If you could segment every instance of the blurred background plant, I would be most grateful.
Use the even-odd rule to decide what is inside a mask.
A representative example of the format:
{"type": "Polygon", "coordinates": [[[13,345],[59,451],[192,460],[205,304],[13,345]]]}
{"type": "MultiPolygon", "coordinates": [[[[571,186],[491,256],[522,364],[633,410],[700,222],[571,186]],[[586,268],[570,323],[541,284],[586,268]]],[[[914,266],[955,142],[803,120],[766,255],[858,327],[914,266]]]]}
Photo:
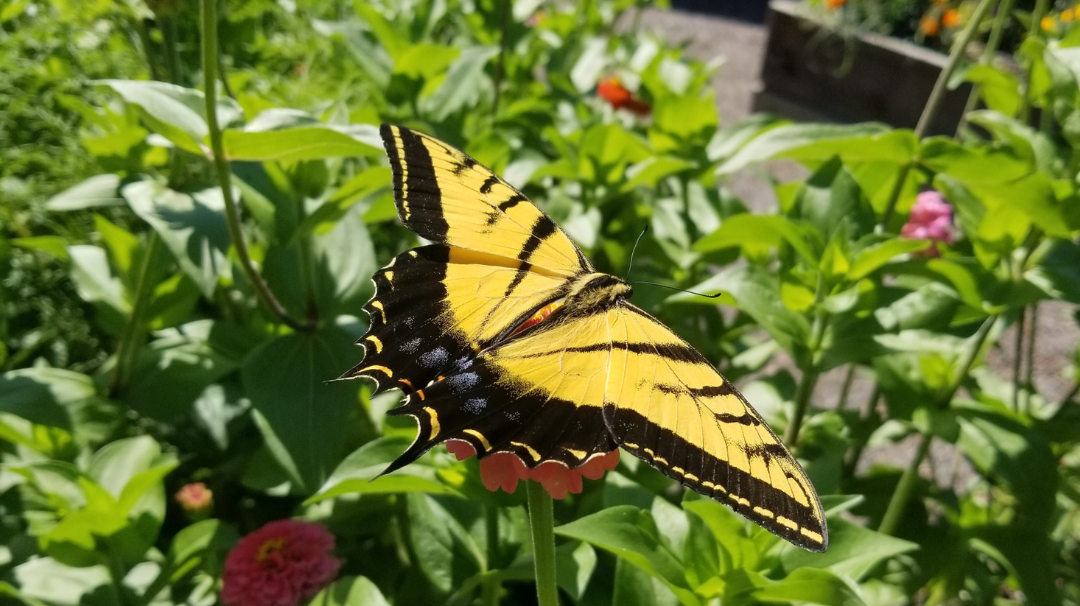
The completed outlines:
{"type": "MultiPolygon", "coordinates": [[[[243,554],[258,558],[284,547],[261,526],[295,516],[330,530],[340,577],[315,598],[317,604],[530,603],[534,597],[525,495],[488,492],[475,458],[461,461],[439,448],[406,470],[369,482],[411,441],[416,427],[382,414],[396,403],[395,394],[371,398],[369,385],[325,382],[351,366],[367,318],[357,316],[372,291],[370,275],[417,238],[397,221],[377,127],[382,121],[401,122],[459,146],[525,191],[571,234],[602,270],[624,275],[631,245],[646,224],[634,277],[724,296],[716,301],[640,287],[634,301],[661,317],[733,378],[804,462],[829,512],[831,549],[815,556],[783,543],[715,502],[687,493],[629,455],[600,480],[556,503],[557,562],[562,596],[569,604],[1080,604],[1076,388],[1060,400],[1041,394],[1031,378],[1035,331],[1021,329],[1015,342],[1001,342],[1002,330],[1030,325],[1039,301],[1080,303],[1080,30],[1040,3],[1026,15],[1005,0],[975,4],[875,3],[880,13],[854,13],[852,19],[872,23],[901,23],[916,38],[920,20],[933,15],[954,45],[954,72],[981,84],[959,138],[877,125],[792,124],[766,115],[719,127],[708,67],[641,29],[638,1],[223,2],[217,20],[220,46],[207,48],[197,2],[11,2],[0,9],[0,597],[28,604],[215,604],[222,589],[222,565],[242,534],[243,554]],[[778,209],[753,215],[727,185],[729,175],[777,158],[800,163],[808,177],[772,184],[778,209]],[[1014,36],[1018,70],[968,62],[965,41],[1014,36]],[[1002,378],[984,366],[988,350],[1006,348],[1015,354],[1014,373],[1002,378]],[[901,465],[866,464],[864,455],[883,445],[906,445],[901,465]],[[821,375],[841,368],[846,380],[830,399],[814,395],[821,375]],[[857,378],[873,385],[867,402],[854,402],[850,388],[857,378]],[[944,447],[955,462],[922,476],[944,447]]],[[[868,0],[832,2],[831,13],[870,11],[868,0]]]]}

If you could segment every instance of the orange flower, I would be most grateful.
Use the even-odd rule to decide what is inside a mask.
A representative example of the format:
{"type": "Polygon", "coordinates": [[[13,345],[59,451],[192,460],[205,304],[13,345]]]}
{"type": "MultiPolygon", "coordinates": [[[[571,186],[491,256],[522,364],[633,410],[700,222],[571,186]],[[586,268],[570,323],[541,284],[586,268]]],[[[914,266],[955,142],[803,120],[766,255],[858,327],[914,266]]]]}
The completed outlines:
{"type": "Polygon", "coordinates": [[[924,15],[920,21],[919,28],[921,32],[927,36],[936,36],[940,30],[940,23],[936,17],[928,14],[929,15],[924,15]]]}
{"type": "Polygon", "coordinates": [[[956,28],[962,24],[962,20],[959,12],[955,9],[949,9],[944,12],[941,21],[944,26],[948,28],[956,28]]]}
{"type": "Polygon", "coordinates": [[[213,494],[211,490],[206,487],[203,482],[185,484],[174,496],[175,499],[182,509],[187,513],[189,517],[195,520],[200,520],[208,518],[213,506],[213,494]]]}
{"type": "Polygon", "coordinates": [[[604,99],[616,110],[624,108],[643,116],[648,114],[652,108],[648,104],[634,98],[632,92],[624,87],[618,77],[612,76],[599,82],[597,88],[597,95],[604,99]]]}
{"type": "Polygon", "coordinates": [[[824,0],[825,7],[829,10],[835,10],[839,8],[845,4],[847,0],[824,0]]]}
{"type": "MultiPolygon", "coordinates": [[[[545,462],[533,469],[527,468],[518,456],[507,452],[496,452],[480,460],[481,478],[486,488],[493,492],[501,489],[512,494],[516,489],[519,480],[533,480],[541,483],[553,498],[562,499],[569,493],[579,494],[583,488],[582,478],[598,479],[607,471],[615,469],[619,460],[619,449],[610,453],[592,458],[580,467],[572,469],[558,462],[552,461],[545,462]]],[[[465,441],[452,439],[445,443],[447,450],[456,456],[458,460],[464,460],[475,455],[475,450],[471,444],[465,441]]]]}
{"type": "Polygon", "coordinates": [[[1047,16],[1042,18],[1040,25],[1042,30],[1049,32],[1054,30],[1056,25],[1055,20],[1051,17],[1047,16]]]}
{"type": "Polygon", "coordinates": [[[1066,9],[1061,12],[1060,18],[1063,23],[1069,23],[1076,19],[1076,10],[1069,8],[1071,9],[1066,9]]]}

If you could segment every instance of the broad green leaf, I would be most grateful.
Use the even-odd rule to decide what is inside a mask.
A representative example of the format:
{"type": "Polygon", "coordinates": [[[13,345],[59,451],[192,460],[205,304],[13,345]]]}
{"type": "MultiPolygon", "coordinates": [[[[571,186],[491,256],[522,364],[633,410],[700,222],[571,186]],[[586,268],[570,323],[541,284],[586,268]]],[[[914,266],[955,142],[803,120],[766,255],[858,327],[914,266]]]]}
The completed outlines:
{"type": "Polygon", "coordinates": [[[382,150],[370,145],[370,133],[360,125],[349,129],[342,127],[336,128],[324,125],[255,132],[230,129],[223,132],[223,144],[226,156],[232,161],[268,161],[291,162],[338,157],[360,156],[371,157],[382,154],[382,150]],[[359,127],[362,138],[352,134],[359,127]]]}
{"type": "Polygon", "coordinates": [[[817,604],[825,606],[865,606],[857,591],[842,578],[826,570],[810,568],[801,568],[792,572],[786,577],[778,581],[772,581],[760,576],[757,580],[759,584],[752,593],[754,599],[765,602],[783,602],[797,604],[817,604]]]}
{"type": "Polygon", "coordinates": [[[125,296],[121,280],[113,274],[104,249],[89,245],[76,245],[68,247],[68,254],[72,264],[71,276],[80,298],[88,302],[99,304],[111,313],[111,318],[106,318],[106,321],[125,316],[130,313],[130,305],[125,296]]]}
{"type": "Polygon", "coordinates": [[[375,250],[359,207],[353,207],[341,218],[328,233],[315,236],[312,243],[314,262],[317,268],[316,274],[315,297],[321,316],[329,318],[339,315],[355,315],[373,293],[372,275],[377,269],[375,250]]]}
{"type": "Polygon", "coordinates": [[[581,542],[576,544],[568,543],[558,546],[556,550],[556,572],[558,585],[574,600],[580,600],[585,591],[591,579],[597,563],[597,558],[595,550],[589,543],[581,542]]]}
{"type": "Polygon", "coordinates": [[[884,266],[897,256],[923,250],[929,247],[931,242],[923,240],[914,240],[899,238],[893,238],[870,246],[857,252],[847,276],[849,280],[856,281],[884,266]]]}
{"type": "Polygon", "coordinates": [[[677,606],[680,602],[678,597],[662,582],[623,559],[616,560],[613,598],[611,602],[612,606],[677,606]]]}
{"type": "Polygon", "coordinates": [[[853,125],[812,124],[793,124],[776,127],[749,141],[717,169],[718,174],[731,174],[751,164],[774,158],[791,158],[799,160],[825,160],[840,153],[843,160],[850,162],[864,162],[876,160],[890,160],[899,163],[910,161],[915,152],[914,135],[909,131],[893,131],[881,124],[868,123],[853,125]]]}
{"type": "Polygon", "coordinates": [[[338,578],[334,583],[324,589],[309,602],[309,606],[390,606],[390,604],[372,581],[363,576],[338,578]]]}
{"type": "Polygon", "coordinates": [[[0,412],[12,414],[41,425],[71,429],[73,424],[72,411],[98,399],[97,389],[91,377],[68,370],[44,367],[36,367],[11,371],[0,375],[0,412]]]}
{"type": "Polygon", "coordinates": [[[427,110],[432,120],[437,122],[445,120],[461,109],[474,106],[480,98],[481,93],[491,86],[484,71],[487,62],[498,53],[498,47],[478,46],[464,49],[459,57],[450,67],[442,84],[431,96],[424,100],[423,105],[427,110]]]}
{"type": "Polygon", "coordinates": [[[817,257],[806,235],[804,226],[783,216],[740,214],[726,219],[717,230],[694,243],[693,249],[700,252],[708,252],[736,246],[740,246],[749,253],[759,255],[765,250],[779,246],[781,242],[787,242],[804,260],[816,265],[817,257]]]}
{"type": "Polygon", "coordinates": [[[998,148],[981,148],[970,145],[965,145],[946,137],[931,137],[921,143],[919,151],[920,163],[932,171],[945,173],[967,184],[980,183],[990,187],[1018,179],[1030,174],[1034,168],[1032,161],[1018,156],[1010,150],[998,148]]]}
{"type": "Polygon", "coordinates": [[[55,195],[45,202],[45,209],[51,211],[68,211],[107,206],[116,206],[124,204],[117,191],[120,184],[120,177],[114,174],[101,174],[90,178],[55,195]]]}
{"type": "MultiPolygon", "coordinates": [[[[204,140],[209,132],[205,117],[205,97],[201,91],[156,81],[104,80],[99,82],[108,86],[118,93],[125,101],[138,107],[143,118],[152,129],[187,151],[202,155],[206,149],[204,140]]],[[[223,96],[218,102],[217,111],[219,123],[223,128],[242,117],[241,109],[231,98],[223,96]]]]}
{"type": "Polygon", "coordinates": [[[21,594],[29,598],[42,600],[53,606],[81,606],[85,604],[84,599],[93,594],[98,598],[97,604],[119,604],[120,600],[111,584],[108,569],[102,565],[77,568],[64,565],[49,557],[28,560],[12,570],[11,575],[21,594]]]}
{"type": "MultiPolygon", "coordinates": [[[[358,202],[390,187],[391,183],[391,172],[389,167],[381,166],[373,166],[363,171],[342,185],[321,205],[305,217],[293,236],[304,235],[330,228],[335,223],[342,218],[347,210],[358,202]]],[[[393,215],[397,216],[395,207],[393,215]]]]}
{"type": "Polygon", "coordinates": [[[327,326],[313,333],[297,333],[281,336],[249,354],[241,369],[241,378],[254,408],[259,411],[294,461],[301,480],[308,491],[323,485],[334,467],[344,454],[344,438],[358,403],[356,384],[326,382],[354,364],[357,354],[352,337],[336,326],[327,326]]]}
{"type": "Polygon", "coordinates": [[[131,273],[133,262],[139,248],[138,238],[133,234],[109,221],[100,215],[94,214],[94,227],[100,236],[109,254],[112,266],[119,270],[121,276],[127,278],[126,283],[131,284],[131,273]]]}
{"type": "Polygon", "coordinates": [[[34,237],[16,238],[11,239],[10,243],[15,246],[29,250],[37,250],[46,253],[64,261],[68,260],[67,242],[62,236],[32,236],[34,237]]]}
{"type": "Polygon", "coordinates": [[[427,579],[440,591],[448,593],[482,569],[484,558],[476,544],[457,520],[433,498],[423,494],[411,493],[407,497],[409,543],[416,557],[416,563],[427,579]]]}
{"type": "Polygon", "coordinates": [[[211,188],[192,194],[178,192],[148,180],[132,183],[122,188],[122,194],[134,211],[155,229],[182,269],[198,286],[205,297],[211,299],[221,276],[231,276],[231,265],[227,257],[231,242],[226,222],[224,201],[219,188],[211,188]]]}
{"type": "Polygon", "coordinates": [[[689,588],[682,570],[682,565],[678,558],[660,543],[655,525],[650,514],[632,506],[616,506],[556,527],[555,534],[588,542],[608,551],[661,581],[678,596],[681,603],[690,606],[698,606],[700,601],[689,588]]]}
{"type": "Polygon", "coordinates": [[[1014,74],[1008,73],[991,65],[980,64],[970,67],[964,75],[965,79],[979,86],[979,91],[988,108],[1009,116],[1015,116],[1021,104],[1021,86],[1018,79],[1014,74]]]}
{"type": "Polygon", "coordinates": [[[202,565],[211,574],[216,574],[226,551],[234,545],[240,537],[233,527],[215,519],[198,521],[180,530],[173,539],[168,552],[173,581],[178,580],[194,568],[202,565]]]}
{"type": "Polygon", "coordinates": [[[380,494],[404,492],[423,492],[431,494],[459,495],[455,489],[429,478],[398,472],[392,475],[380,476],[387,466],[403,452],[412,441],[403,437],[382,437],[366,444],[343,460],[316,494],[309,498],[305,503],[309,504],[346,494],[380,494]]]}
{"type": "Polygon", "coordinates": [[[903,553],[909,553],[920,548],[914,543],[882,534],[836,516],[829,519],[829,549],[821,554],[815,554],[793,546],[785,546],[780,553],[781,568],[788,573],[804,568],[826,568],[836,574],[858,580],[864,578],[879,562],[903,553]]]}
{"type": "Polygon", "coordinates": [[[622,191],[627,192],[639,186],[653,188],[661,180],[669,176],[694,167],[694,163],[672,156],[654,156],[627,168],[626,173],[627,181],[622,187],[622,191]]]}
{"type": "Polygon", "coordinates": [[[134,438],[126,438],[107,444],[94,454],[89,463],[87,470],[88,475],[93,478],[115,497],[119,498],[125,487],[138,473],[148,470],[161,460],[162,453],[160,445],[151,436],[141,436],[134,438]]]}
{"type": "Polygon", "coordinates": [[[686,495],[682,504],[683,508],[701,521],[711,532],[717,546],[718,568],[717,573],[721,574],[742,568],[755,569],[759,566],[760,554],[750,536],[747,526],[748,522],[728,508],[713,500],[695,495],[686,495]]]}
{"type": "Polygon", "coordinates": [[[797,193],[792,211],[793,216],[802,219],[815,228],[825,240],[830,240],[842,223],[847,223],[853,239],[858,239],[873,230],[875,215],[854,177],[841,163],[839,158],[834,157],[820,167],[805,183],[797,193]]]}

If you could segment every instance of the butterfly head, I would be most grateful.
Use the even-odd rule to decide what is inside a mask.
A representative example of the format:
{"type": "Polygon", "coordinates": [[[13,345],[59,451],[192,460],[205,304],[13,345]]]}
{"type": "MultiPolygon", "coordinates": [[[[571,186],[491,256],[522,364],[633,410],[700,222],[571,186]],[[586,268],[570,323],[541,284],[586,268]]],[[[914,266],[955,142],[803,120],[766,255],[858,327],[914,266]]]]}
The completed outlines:
{"type": "Polygon", "coordinates": [[[588,308],[611,305],[631,297],[634,289],[624,280],[611,275],[597,272],[582,275],[574,281],[566,298],[568,303],[575,307],[588,308]]]}

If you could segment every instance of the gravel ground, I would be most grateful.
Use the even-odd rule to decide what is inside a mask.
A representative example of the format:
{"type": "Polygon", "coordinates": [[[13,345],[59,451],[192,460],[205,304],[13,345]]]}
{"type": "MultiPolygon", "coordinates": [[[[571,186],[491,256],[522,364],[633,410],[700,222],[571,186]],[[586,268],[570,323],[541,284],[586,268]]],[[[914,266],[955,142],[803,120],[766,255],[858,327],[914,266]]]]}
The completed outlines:
{"type": "MultiPolygon", "coordinates": [[[[641,21],[643,27],[671,41],[685,43],[688,56],[707,62],[717,62],[720,66],[711,81],[717,92],[717,105],[723,124],[729,124],[752,113],[752,96],[760,85],[759,77],[766,43],[765,26],[687,12],[646,10],[641,21]]],[[[1072,316],[1077,306],[1056,301],[1040,304],[1038,314],[1038,328],[1033,380],[1042,395],[1052,402],[1060,401],[1069,391],[1072,383],[1065,373],[1080,341],[1080,328],[1072,316]]],[[[799,178],[806,174],[802,167],[788,162],[779,162],[748,170],[729,178],[727,183],[756,213],[775,209],[776,202],[764,171],[783,181],[799,178]]],[[[936,442],[929,461],[924,466],[922,474],[928,478],[932,472],[940,483],[963,485],[972,474],[965,461],[959,461],[959,474],[954,474],[953,469],[957,462],[951,445],[936,442]]],[[[1004,379],[1011,379],[1014,355],[1015,327],[1011,327],[1002,334],[987,360],[991,370],[1004,379]]],[[[888,448],[876,449],[864,456],[860,468],[864,471],[876,463],[903,464],[914,454],[915,444],[909,440],[888,448]]],[[[815,405],[829,408],[835,404],[843,382],[843,369],[837,369],[821,377],[814,394],[815,405]]],[[[870,391],[870,382],[861,376],[854,383],[850,398],[851,405],[864,407],[870,391]]],[[[778,359],[775,367],[791,367],[790,360],[778,359]]]]}

